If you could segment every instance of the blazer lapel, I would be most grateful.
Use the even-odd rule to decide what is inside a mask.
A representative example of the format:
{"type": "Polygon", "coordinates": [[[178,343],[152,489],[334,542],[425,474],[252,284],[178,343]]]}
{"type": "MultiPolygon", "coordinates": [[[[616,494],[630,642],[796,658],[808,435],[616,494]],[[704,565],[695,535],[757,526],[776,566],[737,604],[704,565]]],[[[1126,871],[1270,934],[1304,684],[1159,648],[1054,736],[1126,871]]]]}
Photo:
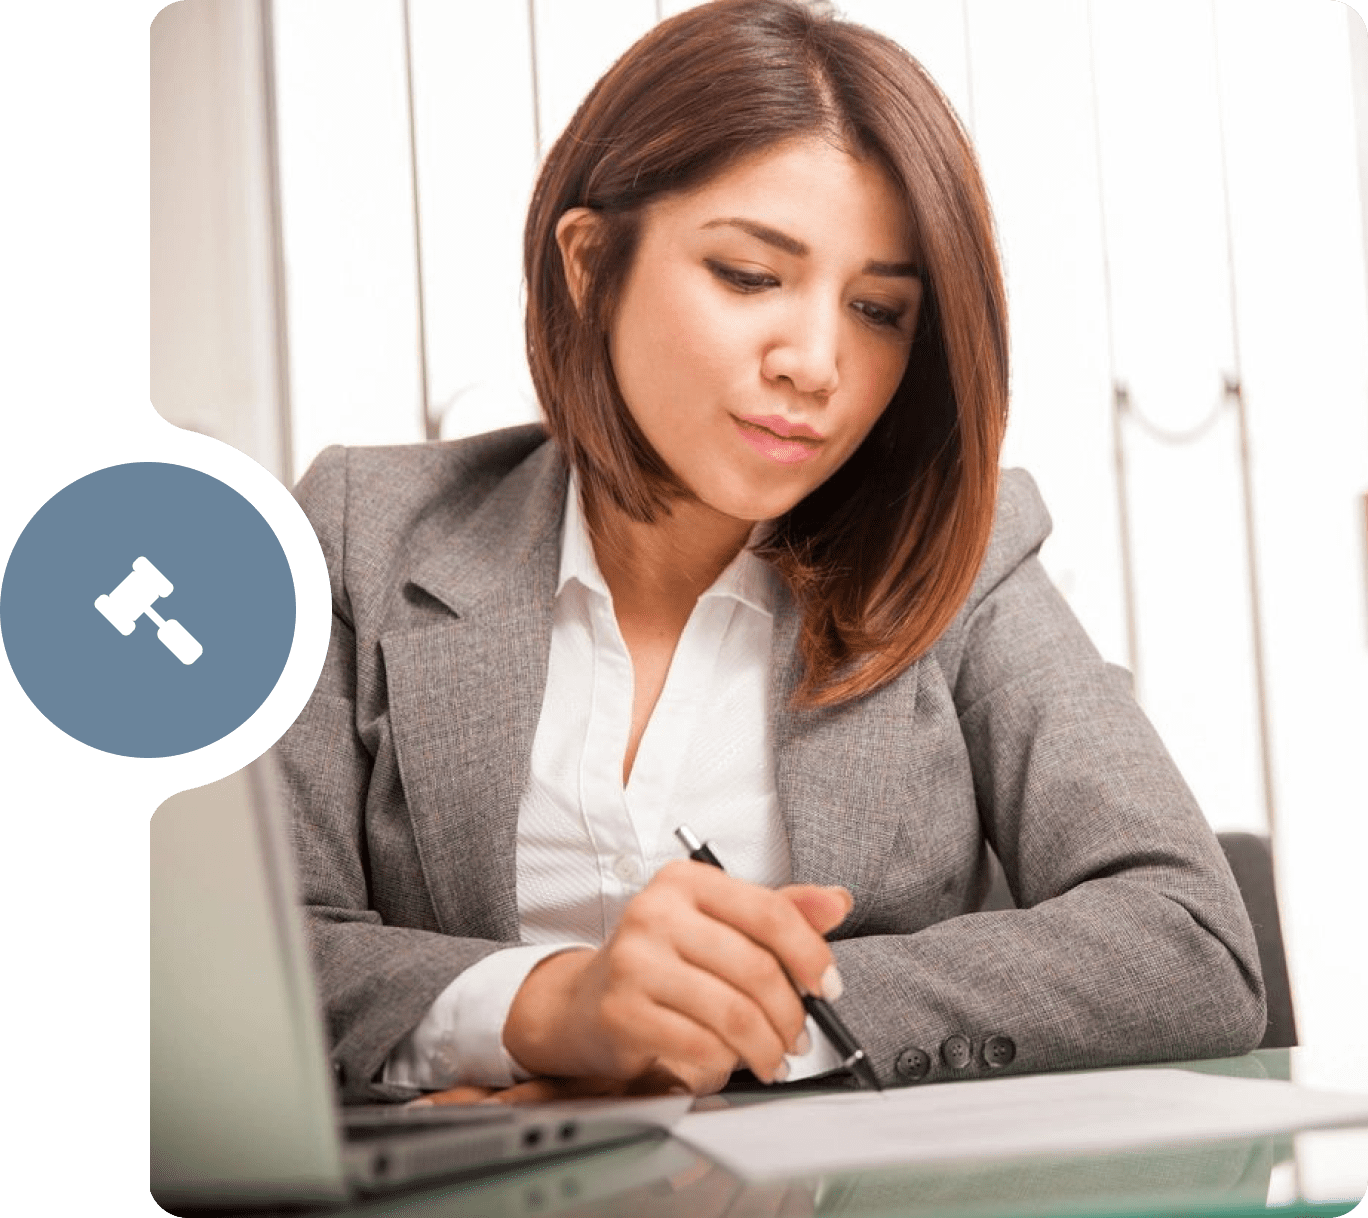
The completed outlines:
{"type": "Polygon", "coordinates": [[[559,529],[566,484],[565,469],[549,443],[516,468],[457,530],[427,539],[410,581],[446,606],[454,616],[412,629],[382,635],[394,739],[420,860],[439,927],[445,933],[509,942],[518,939],[515,857],[517,821],[545,686],[559,554],[559,529]]]}

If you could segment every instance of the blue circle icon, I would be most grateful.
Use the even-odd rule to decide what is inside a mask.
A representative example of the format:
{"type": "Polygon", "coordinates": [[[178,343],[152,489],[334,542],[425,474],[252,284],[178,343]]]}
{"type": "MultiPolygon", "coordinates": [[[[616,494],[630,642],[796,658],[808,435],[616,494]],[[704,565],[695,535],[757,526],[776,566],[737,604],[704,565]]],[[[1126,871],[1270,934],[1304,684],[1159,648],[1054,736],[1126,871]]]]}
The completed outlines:
{"type": "Polygon", "coordinates": [[[104,752],[133,757],[168,757],[205,747],[241,726],[266,700],[284,669],[293,641],[296,609],[293,579],[281,544],[261,514],[238,492],[199,470],[167,463],[144,462],[112,466],[85,476],[59,491],[31,518],[14,547],[0,585],[0,630],[7,658],[23,690],[43,715],[70,736],[104,752]]]}

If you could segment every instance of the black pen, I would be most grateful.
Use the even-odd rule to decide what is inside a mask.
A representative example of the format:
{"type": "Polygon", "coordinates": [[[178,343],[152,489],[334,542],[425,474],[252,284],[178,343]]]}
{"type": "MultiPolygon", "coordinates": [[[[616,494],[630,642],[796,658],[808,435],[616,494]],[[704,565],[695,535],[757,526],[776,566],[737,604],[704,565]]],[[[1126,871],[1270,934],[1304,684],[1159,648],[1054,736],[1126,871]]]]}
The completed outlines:
{"type": "MultiPolygon", "coordinates": [[[[831,1042],[843,1059],[842,1066],[850,1070],[865,1087],[879,1091],[883,1091],[876,1074],[865,1053],[831,1006],[823,999],[803,992],[801,988],[795,986],[805,1010],[831,1042]]],[[[686,847],[692,860],[724,870],[721,862],[705,842],[701,841],[686,825],[680,825],[674,833],[686,847]]]]}

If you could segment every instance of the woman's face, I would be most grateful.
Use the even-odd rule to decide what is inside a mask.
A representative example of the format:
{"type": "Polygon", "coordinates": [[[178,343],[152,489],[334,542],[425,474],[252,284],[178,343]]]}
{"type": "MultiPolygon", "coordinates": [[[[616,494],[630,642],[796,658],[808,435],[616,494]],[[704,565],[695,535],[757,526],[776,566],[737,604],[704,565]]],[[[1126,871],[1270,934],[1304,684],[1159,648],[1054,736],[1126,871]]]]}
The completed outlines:
{"type": "Polygon", "coordinates": [[[612,365],[627,407],[658,454],[703,505],[736,520],[751,522],[779,517],[834,473],[859,446],[895,392],[906,367],[921,297],[917,255],[903,197],[883,168],[816,139],[803,139],[760,154],[689,193],[664,197],[649,205],[610,337],[612,365]]]}

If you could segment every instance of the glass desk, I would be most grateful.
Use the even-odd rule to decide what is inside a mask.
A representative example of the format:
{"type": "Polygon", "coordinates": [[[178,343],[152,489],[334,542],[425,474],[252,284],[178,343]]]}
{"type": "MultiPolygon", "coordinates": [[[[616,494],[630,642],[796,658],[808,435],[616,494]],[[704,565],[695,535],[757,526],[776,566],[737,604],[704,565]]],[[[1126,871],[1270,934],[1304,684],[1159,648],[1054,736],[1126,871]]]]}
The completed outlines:
{"type": "MultiPolygon", "coordinates": [[[[1127,1216],[1217,1215],[1229,1218],[1263,1215],[1342,1215],[1355,1208],[1368,1188],[1368,1126],[1133,1151],[1008,1159],[985,1157],[969,1162],[864,1171],[759,1185],[745,1183],[672,1139],[644,1141],[495,1176],[466,1180],[354,1206],[340,1213],[400,1218],[509,1218],[553,1214],[568,1218],[760,1218],[837,1215],[865,1218],[919,1215],[941,1218],[1127,1216]]],[[[1237,1076],[1297,1079],[1298,1050],[1281,1049],[1210,1062],[1183,1063],[1184,1068],[1237,1076]]]]}

